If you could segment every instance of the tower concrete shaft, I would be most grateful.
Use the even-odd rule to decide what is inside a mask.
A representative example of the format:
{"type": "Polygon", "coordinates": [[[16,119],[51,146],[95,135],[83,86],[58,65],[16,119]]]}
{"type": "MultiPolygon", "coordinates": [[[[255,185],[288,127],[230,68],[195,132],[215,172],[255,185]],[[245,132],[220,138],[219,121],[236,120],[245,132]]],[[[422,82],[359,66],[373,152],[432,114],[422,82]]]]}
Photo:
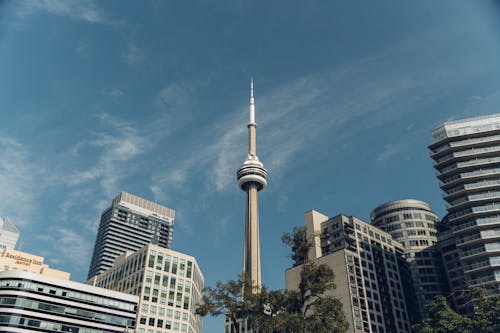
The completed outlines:
{"type": "Polygon", "coordinates": [[[250,107],[250,117],[248,125],[249,137],[249,148],[247,158],[242,164],[237,172],[238,184],[241,190],[246,192],[245,234],[244,243],[243,266],[242,276],[252,281],[253,291],[258,291],[261,287],[261,275],[260,252],[258,205],[258,192],[267,186],[267,171],[259,160],[256,154],[256,134],[255,109],[253,91],[253,79],[251,82],[250,107]]]}

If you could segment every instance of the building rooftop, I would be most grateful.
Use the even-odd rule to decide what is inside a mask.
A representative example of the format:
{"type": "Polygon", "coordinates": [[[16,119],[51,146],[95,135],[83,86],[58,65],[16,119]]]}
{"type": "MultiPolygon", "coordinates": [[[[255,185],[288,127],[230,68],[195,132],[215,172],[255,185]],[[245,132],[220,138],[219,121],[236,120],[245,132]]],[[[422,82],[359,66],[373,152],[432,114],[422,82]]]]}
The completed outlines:
{"type": "Polygon", "coordinates": [[[432,135],[435,142],[442,140],[446,138],[451,137],[488,131],[500,129],[500,113],[495,114],[464,119],[446,122],[442,125],[432,131],[432,135]]]}
{"type": "Polygon", "coordinates": [[[173,219],[175,216],[175,212],[174,210],[153,202],[139,197],[126,192],[120,192],[113,200],[113,205],[119,204],[147,215],[149,214],[154,215],[158,217],[163,218],[173,219]]]}
{"type": "Polygon", "coordinates": [[[7,218],[5,217],[0,217],[0,228],[2,228],[4,230],[16,233],[20,233],[16,226],[7,218]]]}

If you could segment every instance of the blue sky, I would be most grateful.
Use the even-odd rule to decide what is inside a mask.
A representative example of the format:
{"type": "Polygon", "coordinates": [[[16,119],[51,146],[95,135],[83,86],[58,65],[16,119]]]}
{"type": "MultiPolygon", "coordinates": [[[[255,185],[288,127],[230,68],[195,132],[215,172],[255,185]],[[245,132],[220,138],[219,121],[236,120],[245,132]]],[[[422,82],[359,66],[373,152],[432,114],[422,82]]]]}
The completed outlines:
{"type": "MultiPolygon", "coordinates": [[[[270,173],[268,189],[260,193],[260,221],[263,282],[273,288],[284,288],[284,270],[290,266],[287,248],[279,242],[282,233],[303,224],[303,213],[313,208],[331,217],[341,212],[367,220],[371,209],[392,199],[413,198],[427,201],[441,217],[446,211],[426,146],[431,143],[431,130],[445,121],[500,112],[500,6],[493,1],[150,1],[0,1],[0,215],[9,217],[21,230],[24,251],[45,256],[51,266],[71,272],[73,280],[84,281],[101,211],[119,191],[126,191],[163,204],[177,210],[173,248],[197,257],[207,284],[235,278],[241,272],[244,217],[244,194],[236,186],[235,171],[246,156],[249,83],[251,75],[255,78],[258,154],[270,173]]],[[[223,328],[221,319],[206,319],[204,332],[218,332],[223,328]]]]}

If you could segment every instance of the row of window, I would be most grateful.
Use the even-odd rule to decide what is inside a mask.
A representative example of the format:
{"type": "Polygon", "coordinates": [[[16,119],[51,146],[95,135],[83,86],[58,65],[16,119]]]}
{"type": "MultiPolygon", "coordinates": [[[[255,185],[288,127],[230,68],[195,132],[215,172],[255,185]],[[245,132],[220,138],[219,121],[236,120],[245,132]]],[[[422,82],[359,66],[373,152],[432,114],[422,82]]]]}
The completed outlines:
{"type": "Polygon", "coordinates": [[[54,321],[50,321],[39,318],[35,318],[31,317],[8,314],[0,314],[0,326],[15,327],[27,329],[41,329],[49,331],[55,331],[77,333],[122,333],[125,329],[109,330],[110,329],[105,330],[86,327],[78,326],[73,324],[59,323],[54,321]]]}
{"type": "MultiPolygon", "coordinates": [[[[188,330],[188,325],[183,323],[181,325],[181,323],[169,320],[158,319],[150,317],[151,318],[144,317],[140,317],[139,322],[142,325],[147,325],[151,327],[164,328],[176,331],[185,332],[189,331],[188,330]]],[[[139,332],[141,332],[141,328],[140,330],[139,328],[139,332]]],[[[144,328],[143,330],[142,332],[144,332],[144,328]]]]}
{"type": "Polygon", "coordinates": [[[130,303],[110,298],[95,295],[81,292],[65,288],[58,287],[38,282],[21,279],[0,279],[0,289],[23,289],[52,295],[85,302],[92,303],[104,306],[128,311],[135,312],[136,306],[134,303],[130,303]]]}
{"type": "Polygon", "coordinates": [[[127,326],[132,327],[134,324],[134,320],[130,318],[122,317],[105,313],[86,310],[68,306],[57,305],[44,302],[17,297],[0,297],[0,306],[4,307],[5,306],[28,309],[62,315],[65,315],[78,318],[82,320],[89,320],[125,327],[127,326]]]}
{"type": "Polygon", "coordinates": [[[181,320],[181,316],[183,321],[187,321],[189,316],[187,312],[174,311],[171,309],[167,308],[167,309],[153,305],[146,304],[142,304],[141,308],[141,312],[144,313],[148,313],[148,312],[153,315],[157,315],[161,317],[164,316],[169,318],[173,318],[177,320],[181,320]]]}

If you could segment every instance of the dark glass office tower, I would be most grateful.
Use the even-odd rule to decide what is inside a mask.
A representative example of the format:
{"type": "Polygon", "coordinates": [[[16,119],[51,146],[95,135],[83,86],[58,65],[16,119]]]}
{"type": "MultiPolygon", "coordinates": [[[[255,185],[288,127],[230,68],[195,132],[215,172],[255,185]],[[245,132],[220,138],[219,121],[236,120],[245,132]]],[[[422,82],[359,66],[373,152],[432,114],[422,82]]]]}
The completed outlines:
{"type": "Polygon", "coordinates": [[[111,206],[102,213],[93,253],[88,274],[88,279],[112,267],[114,260],[120,255],[126,251],[130,251],[134,252],[138,250],[148,243],[152,243],[166,248],[170,248],[172,243],[175,212],[174,210],[160,205],[125,192],[122,192],[114,198],[111,206]]]}

